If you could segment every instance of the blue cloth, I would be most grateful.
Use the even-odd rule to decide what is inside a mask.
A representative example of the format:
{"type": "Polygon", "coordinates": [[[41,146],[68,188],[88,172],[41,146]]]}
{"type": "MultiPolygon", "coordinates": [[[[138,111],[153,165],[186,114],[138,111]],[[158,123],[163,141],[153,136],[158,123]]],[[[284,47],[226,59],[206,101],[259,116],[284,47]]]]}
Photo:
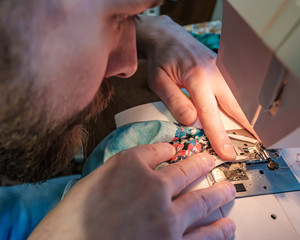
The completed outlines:
{"type": "MultiPolygon", "coordinates": [[[[105,162],[109,158],[119,152],[141,144],[151,144],[159,142],[170,142],[178,150],[178,154],[173,161],[181,160],[193,153],[204,150],[208,143],[203,130],[189,127],[184,127],[171,122],[157,121],[148,121],[129,124],[121,127],[117,129],[107,136],[95,149],[88,159],[83,169],[82,177],[87,175],[105,162]],[[196,148],[199,144],[200,148],[196,148]]],[[[32,231],[45,215],[60,201],[67,184],[76,178],[80,177],[78,174],[71,176],[53,179],[39,185],[27,184],[9,187],[0,187],[0,239],[7,239],[11,240],[18,239],[26,239],[32,231]]]]}
{"type": "Polygon", "coordinates": [[[176,150],[174,157],[166,162],[173,163],[182,160],[196,153],[210,150],[211,146],[202,129],[191,127],[182,126],[174,123],[156,120],[150,121],[133,123],[120,127],[107,136],[95,149],[88,159],[84,166],[82,174],[83,177],[87,175],[100,166],[109,158],[119,152],[143,144],[152,144],[160,142],[168,142],[173,145],[176,150]]]}
{"type": "Polygon", "coordinates": [[[133,123],[123,126],[117,129],[108,135],[95,149],[89,157],[83,168],[82,175],[83,177],[87,175],[98,167],[102,165],[107,159],[119,152],[133,147],[138,145],[147,144],[152,144],[160,142],[168,142],[172,141],[178,128],[178,126],[171,122],[167,122],[155,120],[154,121],[150,121],[133,123]]]}
{"type": "Polygon", "coordinates": [[[52,179],[41,184],[25,184],[7,187],[0,187],[0,238],[1,240],[5,239],[14,240],[26,239],[32,231],[45,215],[60,201],[66,185],[72,179],[80,177],[80,175],[73,175],[71,176],[63,177],[52,179]]]}

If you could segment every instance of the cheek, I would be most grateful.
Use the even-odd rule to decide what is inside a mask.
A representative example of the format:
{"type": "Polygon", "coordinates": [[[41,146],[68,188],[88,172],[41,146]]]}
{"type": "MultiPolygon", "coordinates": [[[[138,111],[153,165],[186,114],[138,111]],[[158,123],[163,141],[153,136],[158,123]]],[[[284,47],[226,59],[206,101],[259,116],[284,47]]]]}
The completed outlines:
{"type": "Polygon", "coordinates": [[[39,80],[38,84],[40,89],[44,89],[46,94],[46,100],[51,112],[60,117],[67,117],[81,110],[89,104],[95,95],[103,79],[108,59],[108,43],[104,37],[103,38],[92,29],[86,29],[81,32],[77,29],[75,32],[65,28],[61,28],[54,31],[50,32],[39,40],[36,46],[41,46],[33,51],[35,61],[36,72],[38,72],[39,80]]]}
{"type": "Polygon", "coordinates": [[[61,95],[61,99],[68,105],[68,109],[72,110],[76,112],[81,110],[85,107],[91,102],[99,88],[103,80],[105,70],[107,61],[105,57],[96,57],[94,52],[91,52],[92,56],[87,59],[82,59],[82,62],[79,64],[75,64],[73,69],[68,76],[64,77],[63,81],[57,82],[55,88],[60,90],[56,95],[61,95]]]}

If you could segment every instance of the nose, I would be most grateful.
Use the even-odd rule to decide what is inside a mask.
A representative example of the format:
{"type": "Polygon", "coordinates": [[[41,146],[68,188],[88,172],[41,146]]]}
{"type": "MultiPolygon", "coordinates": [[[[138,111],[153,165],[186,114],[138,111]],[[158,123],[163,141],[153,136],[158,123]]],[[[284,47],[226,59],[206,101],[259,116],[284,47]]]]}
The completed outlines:
{"type": "Polygon", "coordinates": [[[120,63],[120,68],[117,70],[118,72],[115,76],[122,78],[128,78],[132,76],[137,70],[137,53],[135,41],[134,40],[134,44],[130,44],[134,46],[129,47],[122,52],[124,54],[119,55],[118,60],[120,63]]]}
{"type": "Polygon", "coordinates": [[[134,20],[127,24],[127,27],[123,29],[118,42],[117,47],[112,50],[110,54],[107,66],[105,77],[116,76],[122,78],[127,78],[131,76],[136,72],[137,68],[137,55],[136,42],[135,25],[134,20]]]}

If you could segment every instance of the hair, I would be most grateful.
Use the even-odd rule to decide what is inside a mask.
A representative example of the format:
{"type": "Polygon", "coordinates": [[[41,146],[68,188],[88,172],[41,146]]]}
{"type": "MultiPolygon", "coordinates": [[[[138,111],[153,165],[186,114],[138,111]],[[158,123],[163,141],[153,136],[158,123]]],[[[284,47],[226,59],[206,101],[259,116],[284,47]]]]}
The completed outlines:
{"type": "Polygon", "coordinates": [[[34,0],[22,0],[22,5],[19,1],[13,0],[0,0],[0,118],[0,175],[4,175],[14,180],[21,182],[36,182],[45,180],[57,175],[60,171],[66,167],[74,154],[80,147],[85,136],[82,126],[83,122],[102,111],[107,105],[113,91],[111,86],[107,80],[103,81],[94,99],[85,109],[73,116],[60,122],[56,122],[50,119],[46,104],[42,94],[36,88],[34,83],[38,80],[30,65],[31,29],[33,5],[34,0]]]}

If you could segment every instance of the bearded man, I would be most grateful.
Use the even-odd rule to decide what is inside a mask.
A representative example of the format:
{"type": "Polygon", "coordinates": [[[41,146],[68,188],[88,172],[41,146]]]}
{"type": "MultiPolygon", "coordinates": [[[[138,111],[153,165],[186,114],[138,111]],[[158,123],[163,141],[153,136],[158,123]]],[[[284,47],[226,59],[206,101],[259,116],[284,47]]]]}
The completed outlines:
{"type": "MultiPolygon", "coordinates": [[[[127,78],[133,75],[137,68],[137,48],[146,56],[149,66],[149,86],[162,99],[176,119],[184,125],[191,124],[199,116],[207,136],[218,155],[227,160],[235,159],[235,153],[225,132],[219,115],[218,104],[231,116],[248,128],[248,123],[215,64],[216,55],[190,36],[182,28],[167,17],[146,17],[137,15],[148,8],[161,4],[161,0],[92,0],[80,1],[0,0],[0,54],[1,58],[0,67],[0,174],[21,182],[33,183],[50,179],[65,168],[85,137],[82,125],[85,121],[98,114],[107,106],[112,90],[108,79],[113,76],[127,78]],[[180,90],[183,86],[191,93],[191,101],[180,90]]],[[[173,164],[158,171],[152,170],[156,165],[169,159],[176,153],[174,149],[168,142],[150,145],[143,145],[118,153],[93,172],[80,180],[34,230],[29,239],[206,239],[228,239],[234,234],[235,226],[232,220],[224,218],[204,227],[194,227],[194,223],[204,218],[217,208],[232,200],[235,196],[235,189],[231,183],[223,182],[208,188],[177,195],[189,184],[212,169],[214,165],[212,157],[205,154],[196,154],[184,161],[173,164]]]]}

